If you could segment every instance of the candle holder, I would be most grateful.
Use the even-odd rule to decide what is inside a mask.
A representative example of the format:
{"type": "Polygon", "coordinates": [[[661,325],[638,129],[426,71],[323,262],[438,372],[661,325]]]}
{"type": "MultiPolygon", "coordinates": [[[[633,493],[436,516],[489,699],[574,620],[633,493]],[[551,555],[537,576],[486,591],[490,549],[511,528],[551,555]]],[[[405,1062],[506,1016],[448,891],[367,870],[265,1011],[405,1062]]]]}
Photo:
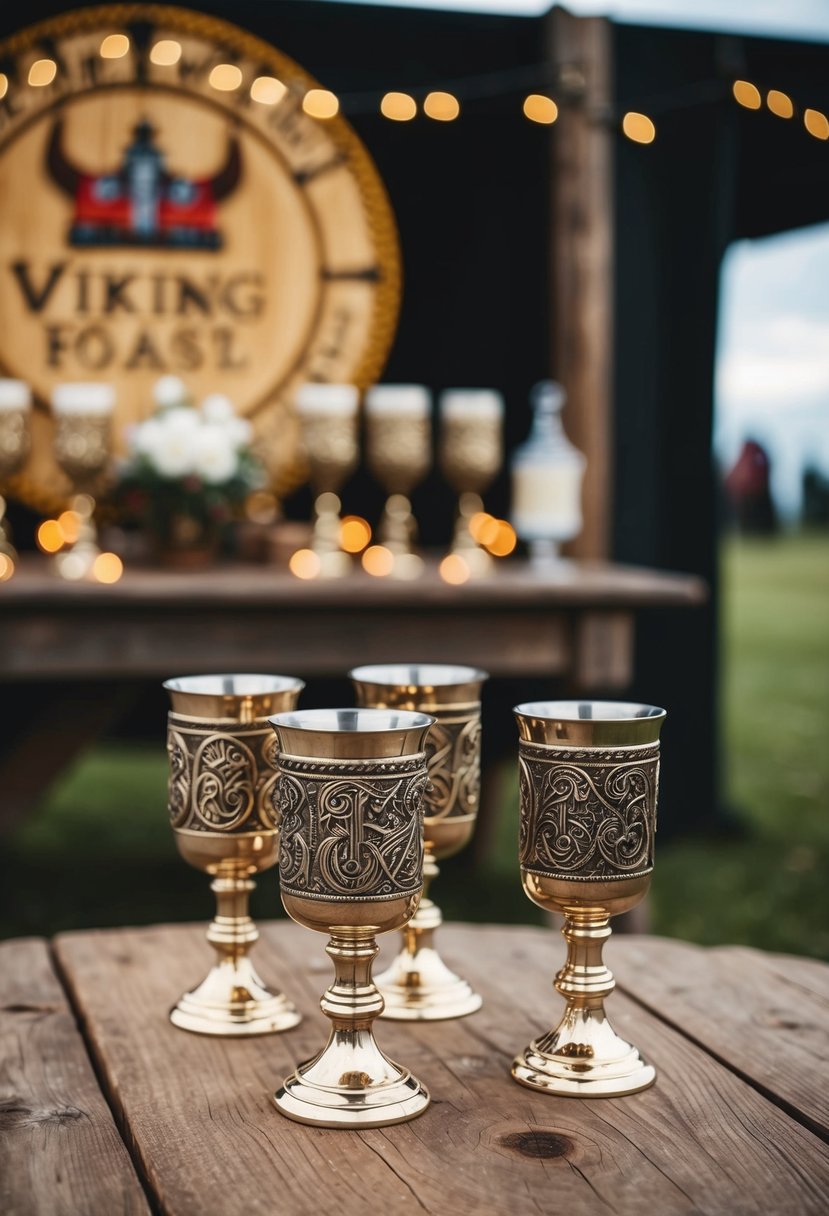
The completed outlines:
{"type": "Polygon", "coordinates": [[[464,560],[473,576],[486,574],[492,568],[492,559],[476,542],[470,530],[470,520],[484,509],[482,495],[498,472],[502,459],[502,430],[504,406],[501,395],[491,390],[454,389],[443,392],[440,397],[440,466],[447,481],[459,496],[458,506],[451,552],[464,560]]]}
{"type": "Polygon", "coordinates": [[[358,389],[351,385],[308,382],[299,389],[295,403],[300,422],[302,448],[308,465],[314,501],[314,523],[311,547],[319,561],[319,576],[326,578],[343,576],[351,570],[351,559],[340,547],[340,501],[336,493],[356,466],[358,459],[357,418],[359,399],[358,389]]]}
{"type": "Polygon", "coordinates": [[[481,690],[488,673],[469,667],[433,664],[396,664],[358,667],[350,672],[359,704],[383,709],[417,711],[429,714],[436,719],[426,741],[429,780],[424,801],[424,894],[413,917],[402,931],[402,947],[389,968],[376,979],[386,1003],[382,1017],[398,1020],[425,1021],[457,1018],[479,1010],[482,1000],[466,981],[446,967],[433,940],[443,920],[439,907],[426,895],[439,870],[436,862],[458,853],[471,839],[478,813],[480,788],[481,690]]]}
{"type": "Polygon", "coordinates": [[[568,946],[567,962],[554,980],[567,1005],[558,1027],[531,1043],[512,1065],[512,1077],[524,1086],[559,1095],[593,1097],[622,1096],[648,1087],[655,1079],[655,1069],[609,1025],[603,1003],[615,986],[613,976],[602,960],[602,948],[611,934],[609,919],[634,907],[646,894],[652,873],[659,772],[659,735],[666,711],[650,705],[589,702],[529,702],[515,707],[519,733],[520,819],[520,861],[524,892],[538,907],[564,915],[563,934],[568,946]]]}
{"type": "Polygon", "coordinates": [[[423,385],[378,385],[368,391],[365,401],[367,448],[367,463],[372,473],[388,493],[378,532],[379,543],[391,551],[396,559],[391,576],[410,577],[423,566],[412,550],[418,529],[408,496],[428,472],[431,462],[430,394],[423,385]]]}
{"type": "Polygon", "coordinates": [[[57,570],[65,577],[73,579],[87,577],[100,553],[95,517],[96,501],[111,454],[111,429],[115,395],[113,386],[103,383],[68,383],[55,386],[52,395],[52,410],[55,424],[54,449],[56,462],[70,480],[73,491],[70,507],[78,517],[78,537],[71,547],[56,555],[57,570]]]}
{"type": "Polygon", "coordinates": [[[249,893],[256,887],[251,876],[277,865],[279,845],[279,819],[272,800],[276,782],[275,747],[267,716],[274,711],[293,708],[304,685],[300,680],[281,676],[234,674],[174,678],[164,683],[173,704],[168,717],[169,811],[178,851],[189,864],[211,875],[218,911],[206,934],[219,959],[199,986],[182,996],[170,1013],[170,1021],[179,1028],[203,1034],[242,1037],[289,1030],[301,1017],[284,995],[271,992],[260,979],[249,956],[259,934],[248,912],[249,893]]]}
{"type": "Polygon", "coordinates": [[[332,1024],[327,1046],[285,1080],[273,1098],[279,1111],[298,1122],[326,1127],[372,1128],[406,1121],[423,1112],[429,1104],[429,1093],[409,1072],[386,1058],[374,1039],[371,1025],[383,1009],[383,998],[371,978],[372,963],[378,952],[375,935],[402,927],[412,916],[422,889],[423,846],[422,810],[426,773],[425,737],[434,719],[424,714],[347,708],[281,714],[270,719],[278,738],[279,802],[283,817],[280,868],[282,901],[288,914],[302,926],[331,935],[326,950],[335,967],[335,979],[322,998],[321,1008],[332,1024]]]}
{"type": "MultiPolygon", "coordinates": [[[[26,460],[31,449],[31,393],[28,384],[17,380],[0,379],[0,481],[4,482],[18,472],[26,460]]],[[[5,517],[7,504],[4,497],[0,496],[0,555],[6,559],[0,566],[0,580],[8,576],[19,558],[13,544],[10,529],[5,517]]]]}

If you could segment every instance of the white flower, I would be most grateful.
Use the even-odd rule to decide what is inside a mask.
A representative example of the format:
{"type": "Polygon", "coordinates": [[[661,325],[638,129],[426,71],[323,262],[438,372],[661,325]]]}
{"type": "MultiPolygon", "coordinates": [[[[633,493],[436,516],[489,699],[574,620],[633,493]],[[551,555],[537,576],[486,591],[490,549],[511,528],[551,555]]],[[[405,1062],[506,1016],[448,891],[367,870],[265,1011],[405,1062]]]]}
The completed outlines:
{"type": "Polygon", "coordinates": [[[248,446],[252,438],[253,430],[251,423],[247,419],[237,418],[233,418],[227,425],[227,430],[230,438],[237,450],[242,448],[248,446]]]}
{"type": "Polygon", "coordinates": [[[153,399],[158,408],[166,408],[180,405],[187,400],[187,390],[185,384],[179,377],[172,375],[164,375],[157,380],[153,389],[153,399]]]}
{"type": "Polygon", "coordinates": [[[193,437],[201,427],[202,421],[197,411],[187,406],[178,406],[165,411],[156,418],[159,424],[167,433],[193,437]]]}
{"type": "Polygon", "coordinates": [[[201,404],[201,412],[205,420],[209,423],[222,424],[227,423],[235,418],[235,410],[232,401],[225,394],[215,393],[207,396],[201,404]]]}
{"type": "Polygon", "coordinates": [[[237,471],[237,455],[233,445],[229,440],[226,428],[218,425],[206,424],[200,428],[195,441],[195,471],[208,484],[221,484],[230,480],[237,471]]]}
{"type": "Polygon", "coordinates": [[[150,418],[132,428],[129,438],[130,447],[139,454],[150,456],[157,448],[162,430],[160,423],[155,418],[150,418]]]}

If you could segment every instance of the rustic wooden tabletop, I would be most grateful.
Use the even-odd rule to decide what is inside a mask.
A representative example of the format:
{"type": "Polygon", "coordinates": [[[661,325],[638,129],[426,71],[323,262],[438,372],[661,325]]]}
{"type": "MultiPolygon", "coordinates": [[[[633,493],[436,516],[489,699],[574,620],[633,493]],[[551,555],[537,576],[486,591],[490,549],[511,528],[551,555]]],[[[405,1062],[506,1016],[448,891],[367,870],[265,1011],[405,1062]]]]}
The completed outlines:
{"type": "Polygon", "coordinates": [[[321,938],[284,922],[265,926],[256,952],[261,972],[295,999],[306,1017],[293,1032],[246,1041],[212,1040],[178,1031],[167,1021],[167,1008],[204,969],[208,951],[202,926],[173,926],[64,934],[52,942],[22,940],[0,943],[0,1210],[7,1216],[114,1216],[121,1213],[172,1216],[318,1216],[322,1213],[510,1214],[518,1210],[579,1216],[596,1213],[822,1215],[829,1211],[829,1055],[827,1048],[829,965],[733,947],[709,949],[651,937],[615,938],[606,951],[619,983],[608,1009],[618,1028],[646,1051],[659,1070],[656,1086],[625,1099],[559,1099],[520,1088],[507,1075],[512,1056],[537,1032],[550,1026],[560,1001],[549,986],[564,953],[555,932],[531,928],[449,926],[442,930],[442,950],[486,996],[483,1010],[463,1020],[419,1026],[382,1022],[375,1027],[382,1047],[424,1079],[433,1096],[431,1109],[411,1123],[360,1133],[314,1129],[289,1122],[272,1107],[268,1097],[285,1073],[320,1048],[328,1027],[316,1004],[330,974],[321,938]]]}

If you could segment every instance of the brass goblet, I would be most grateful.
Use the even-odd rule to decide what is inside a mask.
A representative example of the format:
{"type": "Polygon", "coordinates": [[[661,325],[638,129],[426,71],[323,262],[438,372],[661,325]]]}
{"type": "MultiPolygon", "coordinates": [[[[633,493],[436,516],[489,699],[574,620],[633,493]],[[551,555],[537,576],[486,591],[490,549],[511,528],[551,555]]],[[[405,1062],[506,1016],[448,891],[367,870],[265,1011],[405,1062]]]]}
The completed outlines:
{"type": "Polygon", "coordinates": [[[332,1026],[327,1045],[283,1082],[273,1098],[279,1111],[298,1122],[327,1127],[371,1128],[401,1122],[419,1115],[429,1104],[429,1094],[416,1078],[384,1055],[373,1037],[372,1024],[383,1008],[383,998],[371,978],[372,963],[378,952],[375,935],[402,927],[412,916],[421,893],[423,858],[422,809],[426,775],[425,736],[435,719],[425,714],[350,708],[280,714],[270,719],[278,738],[279,804],[283,816],[280,861],[281,896],[287,913],[302,926],[331,935],[326,950],[334,963],[335,977],[320,1003],[332,1026]]]}
{"type": "Polygon", "coordinates": [[[504,406],[502,395],[492,390],[454,389],[443,392],[440,397],[440,435],[439,456],[441,469],[447,481],[459,496],[459,501],[451,552],[463,558],[473,575],[485,574],[492,566],[492,559],[476,542],[470,531],[470,521],[474,515],[483,511],[484,504],[481,496],[499,470],[503,456],[502,429],[504,406]]]}
{"type": "Polygon", "coordinates": [[[286,1030],[298,1024],[300,1015],[284,995],[267,990],[248,957],[259,933],[248,912],[249,895],[256,885],[251,876],[277,865],[279,844],[279,819],[272,800],[276,782],[275,747],[267,716],[274,711],[294,708],[304,683],[291,677],[248,674],[186,676],[165,682],[173,706],[168,716],[169,811],[178,851],[189,864],[213,876],[211,887],[217,898],[217,913],[206,934],[219,959],[199,986],[182,996],[169,1015],[178,1028],[209,1035],[250,1036],[286,1030]]]}
{"type": "Polygon", "coordinates": [[[74,493],[70,505],[78,517],[78,537],[69,550],[58,554],[56,560],[59,572],[69,579],[84,578],[100,553],[94,516],[95,502],[111,453],[111,433],[115,396],[113,385],[103,383],[65,383],[54,387],[52,395],[52,410],[55,424],[54,445],[55,459],[72,484],[74,493]]]}
{"type": "Polygon", "coordinates": [[[367,454],[367,463],[374,477],[382,484],[388,495],[379,527],[379,543],[391,551],[396,560],[391,573],[407,578],[419,572],[423,565],[413,552],[413,542],[418,531],[409,496],[428,471],[431,461],[430,393],[423,385],[378,385],[368,391],[365,399],[367,454]]]}
{"type": "Polygon", "coordinates": [[[613,976],[602,960],[602,948],[611,934],[609,918],[631,909],[646,895],[652,873],[659,772],[659,735],[666,711],[647,704],[588,702],[529,702],[515,707],[519,731],[520,817],[520,861],[524,891],[536,905],[564,916],[563,934],[568,946],[567,962],[554,981],[567,1006],[558,1027],[531,1043],[512,1065],[512,1075],[520,1084],[555,1094],[594,1097],[619,1096],[647,1088],[655,1079],[655,1069],[609,1025],[603,1003],[615,986],[613,976]]]}
{"type": "Polygon", "coordinates": [[[443,920],[440,909],[427,895],[429,887],[439,872],[436,862],[460,851],[472,836],[479,807],[480,780],[481,688],[488,674],[472,667],[432,664],[398,664],[357,667],[350,672],[359,704],[384,709],[417,711],[429,714],[436,719],[426,741],[429,780],[424,801],[424,893],[414,916],[402,931],[402,949],[376,982],[385,999],[384,1017],[397,1020],[425,1021],[457,1018],[479,1010],[483,1000],[466,981],[447,968],[434,945],[434,935],[443,920]]]}
{"type": "Polygon", "coordinates": [[[357,420],[359,393],[354,385],[309,382],[301,386],[296,396],[295,407],[300,420],[302,448],[309,467],[311,485],[314,496],[314,526],[311,546],[319,561],[320,577],[337,577],[347,574],[351,567],[351,559],[340,547],[340,503],[337,492],[351,472],[356,468],[358,457],[357,420]]]}
{"type": "MultiPolygon", "coordinates": [[[[31,411],[31,391],[25,382],[0,378],[0,479],[4,481],[18,471],[25,461],[31,449],[30,415],[31,411]]],[[[0,495],[0,560],[0,581],[13,571],[18,555],[13,544],[9,527],[5,519],[6,500],[0,495]]]]}

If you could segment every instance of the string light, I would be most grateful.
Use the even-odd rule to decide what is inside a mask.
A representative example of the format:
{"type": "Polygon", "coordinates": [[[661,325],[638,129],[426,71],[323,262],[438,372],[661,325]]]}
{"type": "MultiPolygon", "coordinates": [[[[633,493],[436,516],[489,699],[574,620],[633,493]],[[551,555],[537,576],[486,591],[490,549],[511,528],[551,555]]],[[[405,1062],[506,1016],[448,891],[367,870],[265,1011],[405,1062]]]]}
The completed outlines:
{"type": "Polygon", "coordinates": [[[809,134],[818,139],[823,140],[829,140],[829,120],[825,114],[820,111],[812,109],[806,109],[804,113],[804,125],[809,134]]]}
{"type": "Polygon", "coordinates": [[[424,113],[433,120],[445,122],[452,121],[460,115],[460,106],[456,97],[451,93],[439,91],[433,91],[428,94],[423,103],[424,113]]]}
{"type": "Polygon", "coordinates": [[[182,56],[182,47],[178,41],[165,39],[155,43],[150,52],[150,61],[157,66],[174,66],[182,56]]]}
{"type": "Polygon", "coordinates": [[[101,44],[99,53],[102,58],[116,59],[124,57],[128,53],[130,46],[129,38],[123,34],[112,34],[105,37],[101,44]]]}
{"type": "Polygon", "coordinates": [[[647,115],[631,111],[624,114],[622,122],[622,129],[625,136],[635,143],[649,144],[654,141],[656,134],[655,124],[647,115]]]}
{"type": "Polygon", "coordinates": [[[250,91],[251,99],[261,104],[273,106],[277,104],[283,99],[287,92],[287,86],[281,81],[274,77],[266,76],[256,77],[251,86],[250,91]]]}
{"type": "Polygon", "coordinates": [[[320,119],[331,119],[339,112],[339,102],[335,94],[327,90],[321,89],[311,89],[306,93],[302,103],[303,109],[309,116],[320,119]]]}
{"type": "Polygon", "coordinates": [[[523,105],[523,113],[531,121],[542,124],[551,124],[555,122],[558,116],[558,106],[553,99],[541,94],[530,94],[525,99],[523,105]]]}
{"type": "Polygon", "coordinates": [[[757,110],[761,108],[762,102],[761,94],[755,85],[747,81],[741,80],[737,80],[733,83],[732,92],[735,99],[740,105],[748,109],[757,110]]]}
{"type": "Polygon", "coordinates": [[[51,59],[42,59],[34,61],[29,69],[28,78],[28,85],[35,87],[43,87],[49,85],[55,79],[57,72],[57,65],[55,61],[51,59]]]}
{"type": "Polygon", "coordinates": [[[786,119],[792,118],[794,113],[794,107],[791,98],[784,92],[777,90],[770,90],[767,95],[766,103],[770,111],[779,117],[786,119]]]}
{"type": "Polygon", "coordinates": [[[417,104],[414,98],[407,93],[399,92],[387,92],[381,100],[380,110],[384,117],[394,121],[409,121],[415,117],[417,112],[417,104]]]}
{"type": "Polygon", "coordinates": [[[234,64],[221,63],[214,66],[209,75],[209,84],[218,91],[229,92],[237,90],[242,83],[243,77],[241,70],[234,64]]]}

